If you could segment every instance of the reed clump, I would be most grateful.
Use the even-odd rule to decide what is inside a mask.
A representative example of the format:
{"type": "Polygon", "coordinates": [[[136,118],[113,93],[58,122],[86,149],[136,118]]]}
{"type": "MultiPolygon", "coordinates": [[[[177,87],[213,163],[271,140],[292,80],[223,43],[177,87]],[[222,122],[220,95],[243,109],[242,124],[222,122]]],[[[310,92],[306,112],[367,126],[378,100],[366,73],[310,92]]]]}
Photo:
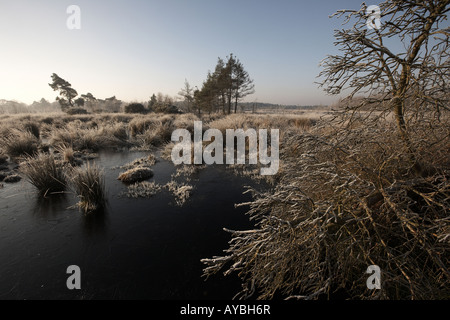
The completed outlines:
{"type": "Polygon", "coordinates": [[[79,202],[77,204],[81,211],[87,214],[94,213],[102,210],[106,207],[107,199],[106,193],[104,173],[98,166],[87,163],[84,168],[78,168],[73,170],[72,179],[71,178],[76,193],[79,198],[79,202]]]}
{"type": "Polygon", "coordinates": [[[243,290],[235,297],[244,299],[251,297],[266,299],[277,297],[300,299],[329,299],[334,297],[352,299],[450,299],[450,222],[449,218],[450,206],[450,118],[448,114],[439,119],[411,122],[411,142],[424,171],[417,173],[401,138],[395,134],[395,122],[381,119],[348,128],[348,123],[320,122],[311,131],[300,134],[294,129],[286,133],[282,142],[279,182],[270,191],[262,193],[250,188],[255,200],[240,205],[249,207],[248,215],[257,224],[253,229],[240,231],[226,229],[232,236],[224,255],[201,260],[206,264],[203,274],[207,277],[222,270],[225,274],[238,273],[243,282],[243,290]],[[365,273],[369,265],[379,265],[382,274],[380,290],[371,290],[365,285],[369,275],[365,273]]]}
{"type": "Polygon", "coordinates": [[[152,177],[153,177],[153,172],[150,168],[138,166],[138,167],[133,168],[126,171],[122,173],[118,176],[118,180],[119,180],[125,183],[132,184],[130,183],[140,182],[148,179],[152,177]]]}
{"type": "Polygon", "coordinates": [[[31,184],[35,186],[41,196],[44,196],[63,193],[66,189],[67,185],[67,180],[63,166],[56,161],[53,155],[40,153],[33,157],[30,156],[26,157],[24,162],[20,164],[20,169],[26,176],[31,184]]]}

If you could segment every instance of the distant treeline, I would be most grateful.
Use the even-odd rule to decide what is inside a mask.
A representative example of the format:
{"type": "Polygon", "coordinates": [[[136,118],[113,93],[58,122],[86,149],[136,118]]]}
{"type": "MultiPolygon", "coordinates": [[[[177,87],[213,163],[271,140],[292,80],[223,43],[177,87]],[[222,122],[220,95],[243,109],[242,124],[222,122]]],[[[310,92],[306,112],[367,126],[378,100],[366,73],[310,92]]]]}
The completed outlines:
{"type": "Polygon", "coordinates": [[[316,110],[325,109],[329,107],[325,105],[290,105],[274,104],[270,103],[254,102],[243,102],[239,104],[241,108],[241,109],[245,108],[245,110],[251,110],[255,109],[257,110],[268,109],[272,110],[276,109],[291,110],[316,110]]]}
{"type": "MultiPolygon", "coordinates": [[[[33,103],[29,104],[12,100],[0,99],[0,114],[11,113],[9,114],[26,113],[61,112],[61,107],[58,101],[50,102],[43,98],[39,101],[34,101],[33,103]]],[[[321,105],[302,106],[296,105],[286,105],[258,102],[241,102],[238,106],[238,111],[243,112],[253,111],[278,110],[318,110],[327,108],[327,106],[321,105]]],[[[125,106],[129,104],[113,97],[104,100],[100,99],[96,99],[95,103],[93,102],[84,104],[84,108],[91,113],[100,113],[107,112],[114,113],[123,112],[125,106]]],[[[185,101],[175,101],[166,95],[158,94],[156,101],[167,99],[169,104],[173,105],[183,112],[187,112],[188,111],[185,105],[185,101]]],[[[151,103],[149,102],[142,102],[147,108],[151,103]]]]}
{"type": "MultiPolygon", "coordinates": [[[[62,112],[60,102],[56,100],[51,102],[43,98],[39,101],[34,101],[33,103],[29,104],[13,100],[0,99],[0,114],[11,113],[9,114],[26,113],[33,113],[56,112],[62,112]]],[[[97,113],[107,112],[116,113],[123,111],[123,107],[126,103],[116,99],[115,97],[104,99],[98,99],[94,102],[88,102],[83,106],[86,110],[86,112],[97,113]]]]}

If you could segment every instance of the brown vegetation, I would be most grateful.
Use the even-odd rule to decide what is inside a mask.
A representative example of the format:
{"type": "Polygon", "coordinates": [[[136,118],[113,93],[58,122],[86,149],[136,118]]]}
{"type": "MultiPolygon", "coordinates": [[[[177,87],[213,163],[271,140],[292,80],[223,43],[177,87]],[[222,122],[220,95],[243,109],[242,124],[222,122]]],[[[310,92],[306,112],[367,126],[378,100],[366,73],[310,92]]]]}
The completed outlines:
{"type": "Polygon", "coordinates": [[[64,172],[64,168],[55,159],[53,155],[43,154],[39,154],[34,157],[28,156],[25,161],[21,164],[20,169],[27,177],[29,182],[36,187],[40,195],[45,196],[66,191],[66,176],[64,172]]]}
{"type": "Polygon", "coordinates": [[[427,122],[418,121],[414,123],[413,141],[420,152],[416,155],[427,169],[421,177],[415,174],[401,138],[395,135],[395,123],[389,120],[383,121],[354,123],[351,128],[334,123],[322,122],[312,130],[300,135],[294,132],[286,133],[282,142],[280,181],[271,192],[260,194],[254,189],[255,201],[245,204],[250,206],[249,215],[258,224],[254,230],[238,231],[229,230],[233,236],[225,256],[202,260],[207,264],[205,275],[209,276],[225,267],[225,275],[236,271],[246,283],[239,297],[246,298],[257,292],[260,298],[271,298],[276,295],[304,298],[332,297],[338,295],[349,298],[418,299],[441,299],[450,296],[450,274],[448,268],[450,256],[450,227],[448,217],[450,209],[450,125],[448,115],[430,126],[427,122]],[[382,290],[371,291],[366,288],[366,267],[376,264],[383,271],[382,290]]]}
{"type": "Polygon", "coordinates": [[[148,179],[152,177],[153,176],[153,172],[150,168],[146,167],[141,167],[139,166],[132,169],[130,169],[124,172],[119,175],[118,180],[119,180],[125,183],[131,183],[140,182],[148,179]]]}
{"type": "Polygon", "coordinates": [[[83,168],[75,169],[72,176],[72,182],[75,188],[76,193],[80,199],[77,205],[85,214],[88,214],[98,212],[102,210],[106,207],[106,202],[107,202],[105,186],[104,175],[101,169],[95,165],[88,164],[83,168]]]}

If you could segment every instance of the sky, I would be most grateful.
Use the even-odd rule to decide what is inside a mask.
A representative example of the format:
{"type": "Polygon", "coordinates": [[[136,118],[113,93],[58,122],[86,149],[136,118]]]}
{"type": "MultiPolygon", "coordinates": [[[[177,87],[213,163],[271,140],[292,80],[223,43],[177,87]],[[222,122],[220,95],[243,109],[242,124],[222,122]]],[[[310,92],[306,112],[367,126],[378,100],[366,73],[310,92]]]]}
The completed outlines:
{"type": "Polygon", "coordinates": [[[241,62],[255,83],[255,94],[247,97],[243,101],[303,105],[330,104],[337,100],[337,96],[328,96],[315,82],[320,71],[319,62],[329,54],[338,53],[333,44],[334,29],[340,28],[342,21],[328,17],[338,9],[359,9],[363,0],[322,0],[318,1],[288,0],[120,0],[116,1],[84,0],[63,1],[59,0],[0,0],[0,99],[14,100],[30,103],[44,98],[53,102],[57,95],[48,85],[51,81],[51,74],[55,73],[72,84],[79,94],[90,92],[96,97],[102,99],[113,96],[125,101],[148,101],[151,95],[159,92],[173,96],[177,95],[187,79],[191,86],[200,88],[209,70],[214,70],[218,57],[225,58],[232,52],[241,62]],[[73,13],[66,10],[71,4],[80,7],[80,29],[68,29],[67,20],[72,21],[73,13]]]}

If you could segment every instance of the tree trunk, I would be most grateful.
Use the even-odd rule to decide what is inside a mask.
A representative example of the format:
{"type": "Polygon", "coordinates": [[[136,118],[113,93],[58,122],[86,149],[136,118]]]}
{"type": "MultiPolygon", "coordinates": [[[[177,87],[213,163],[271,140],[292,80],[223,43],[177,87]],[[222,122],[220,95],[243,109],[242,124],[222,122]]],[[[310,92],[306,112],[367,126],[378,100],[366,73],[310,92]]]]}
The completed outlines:
{"type": "Polygon", "coordinates": [[[415,149],[412,144],[410,138],[404,116],[404,112],[405,108],[404,105],[405,101],[402,97],[396,96],[393,100],[393,105],[394,111],[397,127],[398,132],[403,143],[407,150],[409,158],[412,164],[412,168],[417,175],[422,174],[422,167],[417,159],[415,149]]]}

